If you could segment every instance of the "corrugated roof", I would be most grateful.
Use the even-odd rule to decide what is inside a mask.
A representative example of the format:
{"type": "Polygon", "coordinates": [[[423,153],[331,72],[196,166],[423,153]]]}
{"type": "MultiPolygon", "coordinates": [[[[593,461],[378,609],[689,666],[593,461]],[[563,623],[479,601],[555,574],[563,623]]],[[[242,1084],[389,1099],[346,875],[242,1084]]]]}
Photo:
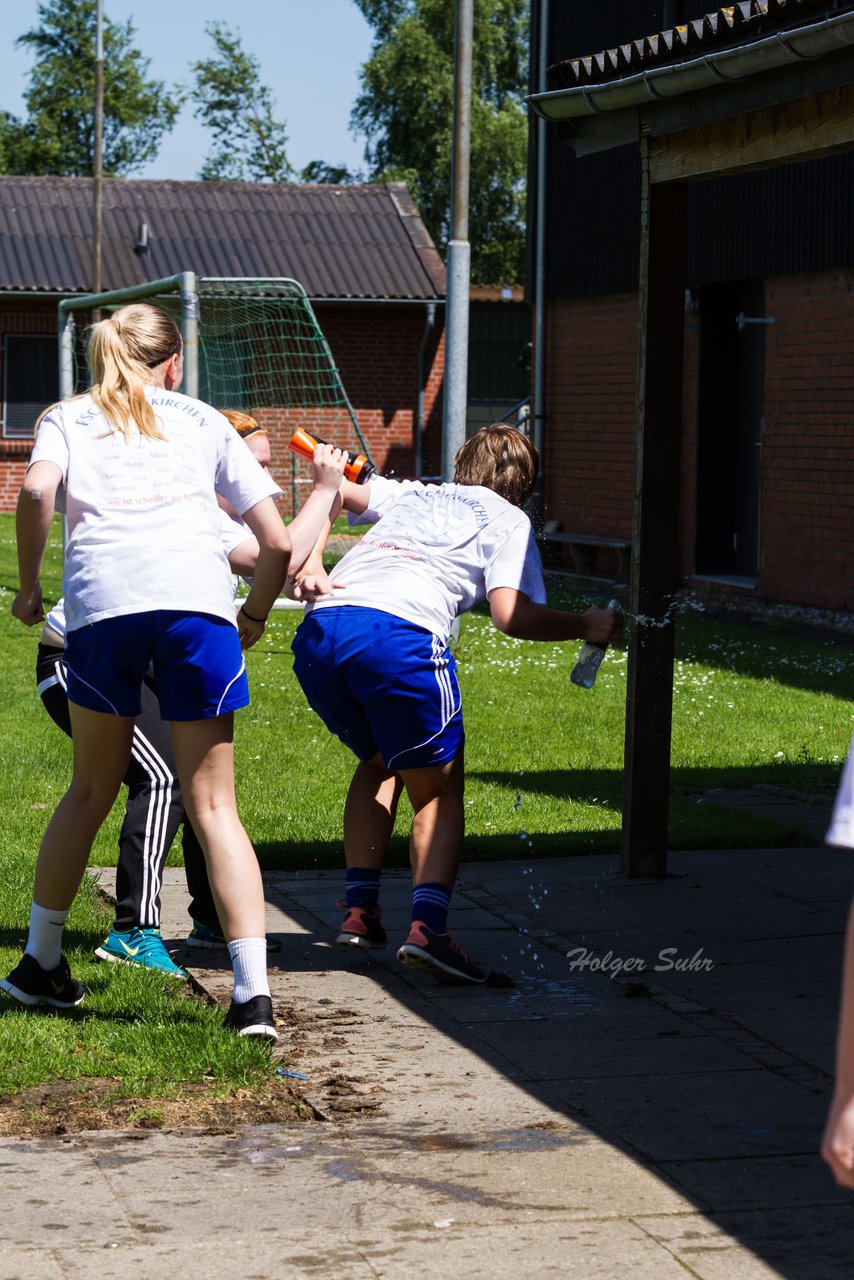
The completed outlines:
{"type": "MultiPolygon", "coordinates": [[[[103,183],[102,289],[118,289],[192,270],[201,276],[289,277],[298,280],[311,298],[426,300],[445,297],[445,269],[404,184],[394,183],[356,186],[222,183],[109,179],[103,183]],[[149,253],[138,255],[134,249],[141,223],[148,227],[149,253]]],[[[42,177],[0,177],[0,290],[86,294],[91,285],[93,183],[91,179],[42,177]]]]}
{"type": "Polygon", "coordinates": [[[555,90],[607,83],[661,66],[697,57],[735,43],[741,44],[762,38],[789,25],[815,16],[816,9],[832,13],[851,6],[828,3],[830,0],[742,0],[736,4],[720,8],[700,18],[658,33],[580,58],[574,58],[548,67],[547,74],[549,87],[555,90]]]}

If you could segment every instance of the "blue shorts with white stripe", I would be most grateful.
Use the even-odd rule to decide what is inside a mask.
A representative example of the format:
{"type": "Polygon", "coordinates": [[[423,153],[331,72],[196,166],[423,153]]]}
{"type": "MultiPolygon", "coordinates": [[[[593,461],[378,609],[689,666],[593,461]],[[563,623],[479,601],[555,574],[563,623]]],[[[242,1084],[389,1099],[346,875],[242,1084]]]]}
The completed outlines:
{"type": "Polygon", "coordinates": [[[379,753],[386,768],[393,771],[443,764],[460,754],[464,739],[461,700],[454,658],[444,642],[429,631],[383,611],[359,606],[338,605],[312,611],[300,624],[293,642],[294,670],[310,704],[331,731],[362,760],[370,760],[379,753]]]}

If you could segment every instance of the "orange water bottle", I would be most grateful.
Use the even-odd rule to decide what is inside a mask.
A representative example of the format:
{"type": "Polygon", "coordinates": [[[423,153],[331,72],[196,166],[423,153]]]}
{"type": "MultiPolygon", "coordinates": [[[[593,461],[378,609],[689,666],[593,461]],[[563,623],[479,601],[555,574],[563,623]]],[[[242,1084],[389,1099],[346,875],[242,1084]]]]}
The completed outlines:
{"type": "MultiPolygon", "coordinates": [[[[375,472],[375,468],[364,453],[355,454],[346,450],[348,459],[343,473],[347,479],[358,484],[365,483],[375,472]]],[[[289,443],[288,448],[304,458],[311,460],[317,445],[328,443],[322,439],[313,436],[303,428],[298,428],[293,435],[289,443]]]]}

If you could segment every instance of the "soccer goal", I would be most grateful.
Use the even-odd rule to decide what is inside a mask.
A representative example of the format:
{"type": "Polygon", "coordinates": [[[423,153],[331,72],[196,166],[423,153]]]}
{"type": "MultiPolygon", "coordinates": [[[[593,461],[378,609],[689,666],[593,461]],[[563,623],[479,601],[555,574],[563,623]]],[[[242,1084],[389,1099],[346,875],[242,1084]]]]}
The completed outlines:
{"type": "Polygon", "coordinates": [[[185,357],[183,392],[220,408],[241,409],[258,419],[274,441],[275,470],[282,488],[291,487],[285,504],[293,515],[310,483],[310,464],[283,450],[297,426],[339,447],[371,456],[328,344],[304,289],[298,282],[285,278],[214,278],[185,273],[121,290],[65,299],[60,305],[60,393],[63,398],[83,388],[85,375],[75,316],[82,312],[114,310],[132,301],[149,301],[171,312],[183,332],[185,357]],[[282,467],[290,469],[287,480],[282,467]]]}

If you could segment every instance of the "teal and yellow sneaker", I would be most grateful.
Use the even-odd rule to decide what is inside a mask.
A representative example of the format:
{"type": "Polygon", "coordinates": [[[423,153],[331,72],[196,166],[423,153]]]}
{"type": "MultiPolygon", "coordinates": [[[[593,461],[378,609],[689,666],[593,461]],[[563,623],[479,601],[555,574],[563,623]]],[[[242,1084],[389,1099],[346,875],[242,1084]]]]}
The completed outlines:
{"type": "Polygon", "coordinates": [[[165,946],[159,928],[135,928],[126,932],[112,930],[104,942],[95,951],[95,955],[102,960],[133,965],[183,980],[187,980],[187,973],[172,960],[165,946]]]}
{"type": "Polygon", "coordinates": [[[214,928],[194,920],[192,929],[185,941],[184,946],[200,949],[227,949],[227,941],[224,935],[218,927],[214,928]]]}

